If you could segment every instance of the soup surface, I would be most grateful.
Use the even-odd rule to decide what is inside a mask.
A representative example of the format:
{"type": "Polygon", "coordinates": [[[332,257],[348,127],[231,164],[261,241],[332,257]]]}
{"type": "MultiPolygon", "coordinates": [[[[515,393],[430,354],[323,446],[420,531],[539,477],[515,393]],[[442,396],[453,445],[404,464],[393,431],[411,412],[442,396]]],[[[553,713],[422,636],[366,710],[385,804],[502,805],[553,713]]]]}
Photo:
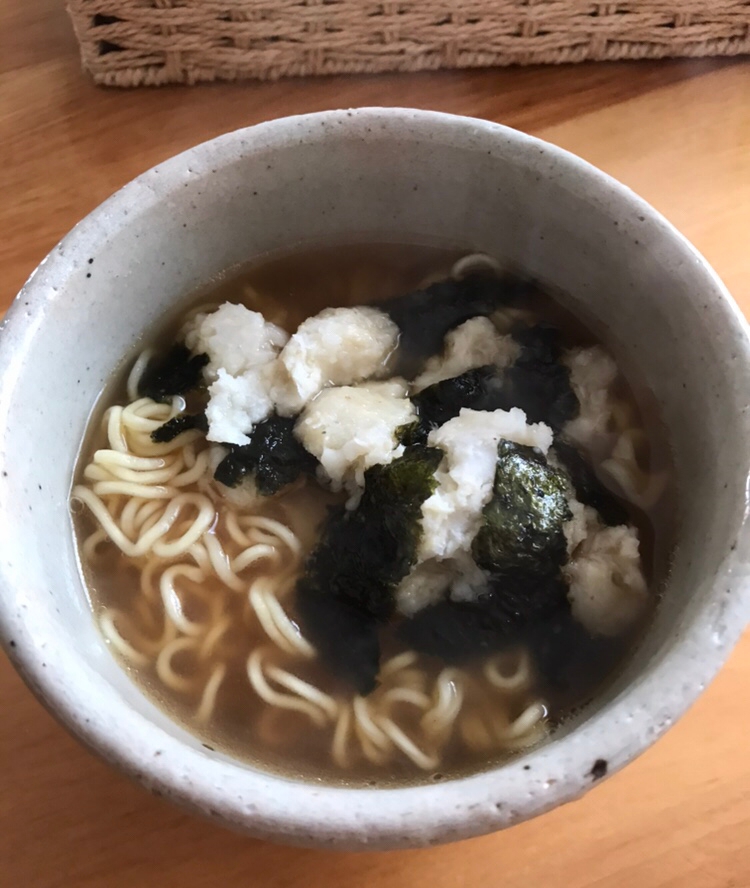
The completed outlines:
{"type": "Polygon", "coordinates": [[[230,272],[164,327],[103,394],[85,441],[71,501],[92,610],[114,656],[148,695],[208,746],[272,771],[324,781],[379,785],[444,778],[487,767],[544,741],[567,716],[604,691],[622,666],[653,610],[668,569],[670,472],[667,443],[647,391],[627,383],[594,335],[537,286],[503,275],[491,260],[433,246],[367,244],[305,249],[230,272]],[[324,308],[380,305],[357,314],[358,331],[339,313],[289,336],[324,308]],[[456,287],[465,303],[477,287],[500,300],[455,313],[456,287]],[[233,352],[220,340],[228,325],[241,347],[233,352]],[[250,313],[228,314],[226,303],[258,313],[240,337],[250,313]],[[489,445],[492,474],[480,478],[489,445]]]}

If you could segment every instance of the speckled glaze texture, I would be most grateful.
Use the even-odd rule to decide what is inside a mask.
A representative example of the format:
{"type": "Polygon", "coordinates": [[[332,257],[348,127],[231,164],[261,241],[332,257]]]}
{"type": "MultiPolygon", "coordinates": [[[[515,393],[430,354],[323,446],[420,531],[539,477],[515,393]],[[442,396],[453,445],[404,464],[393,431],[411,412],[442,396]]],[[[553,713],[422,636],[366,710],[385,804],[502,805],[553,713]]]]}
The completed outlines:
{"type": "Polygon", "coordinates": [[[9,312],[0,341],[0,632],[4,647],[29,686],[79,739],[152,790],[217,820],[260,837],[313,846],[394,848],[446,842],[506,827],[576,798],[643,751],[683,713],[718,671],[748,621],[748,509],[750,354],[746,325],[718,278],[690,245],[656,212],[627,189],[565,151],[506,128],[478,120],[407,110],[362,109],[286,119],[230,134],[186,152],[137,178],[80,223],[38,267],[9,312]],[[616,355],[653,389],[672,442],[679,490],[679,538],[669,583],[648,635],[614,687],[548,744],[501,768],[435,785],[382,790],[329,787],[268,775],[205,748],[146,699],[111,657],[93,623],[77,563],[68,500],[75,460],[93,403],[114,371],[190,293],[229,266],[309,240],[339,240],[355,236],[396,241],[425,240],[461,244],[509,259],[566,292],[570,306],[613,335],[616,355]]]}

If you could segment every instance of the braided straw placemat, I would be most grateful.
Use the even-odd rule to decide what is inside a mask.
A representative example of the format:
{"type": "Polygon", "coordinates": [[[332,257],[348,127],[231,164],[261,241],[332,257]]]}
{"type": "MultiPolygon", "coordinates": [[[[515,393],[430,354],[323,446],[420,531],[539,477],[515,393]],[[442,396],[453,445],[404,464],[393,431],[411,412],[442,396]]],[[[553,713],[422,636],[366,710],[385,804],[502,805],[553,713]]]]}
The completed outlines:
{"type": "Polygon", "coordinates": [[[271,79],[291,75],[378,72],[602,60],[733,55],[750,52],[750,0],[631,0],[627,2],[584,2],[580,0],[406,0],[399,2],[371,2],[367,0],[69,0],[69,9],[81,47],[83,64],[97,83],[122,87],[250,78],[271,79]]]}

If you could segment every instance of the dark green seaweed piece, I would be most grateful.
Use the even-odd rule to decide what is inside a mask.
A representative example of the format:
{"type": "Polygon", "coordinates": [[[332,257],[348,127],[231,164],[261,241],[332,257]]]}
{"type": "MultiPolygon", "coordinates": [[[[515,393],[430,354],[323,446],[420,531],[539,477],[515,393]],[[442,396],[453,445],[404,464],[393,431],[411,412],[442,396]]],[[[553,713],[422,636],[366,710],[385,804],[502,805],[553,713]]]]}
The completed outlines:
{"type": "Polygon", "coordinates": [[[577,397],[570,387],[568,369],[559,364],[543,364],[532,366],[517,363],[506,369],[503,379],[503,402],[508,405],[502,408],[519,407],[525,412],[528,423],[544,422],[555,431],[559,431],[565,423],[577,415],[579,408],[579,403],[577,397]]]}
{"type": "Polygon", "coordinates": [[[418,419],[396,428],[394,435],[398,444],[402,444],[408,447],[414,445],[422,445],[426,443],[427,432],[418,419]]]}
{"type": "Polygon", "coordinates": [[[296,611],[308,639],[314,647],[323,662],[333,666],[336,673],[350,683],[360,695],[366,695],[376,688],[380,656],[379,624],[376,618],[342,598],[329,595],[326,591],[311,584],[304,577],[298,585],[296,595],[296,611]]]}
{"type": "Polygon", "coordinates": [[[514,336],[522,347],[516,363],[502,372],[490,365],[477,368],[427,387],[412,398],[419,416],[418,425],[403,430],[400,440],[407,444],[425,442],[430,431],[458,415],[462,408],[489,411],[519,407],[525,411],[528,422],[543,422],[557,430],[579,411],[578,401],[570,385],[568,368],[558,362],[561,352],[558,329],[541,324],[516,330],[514,336]]]}
{"type": "Polygon", "coordinates": [[[505,627],[494,619],[492,614],[473,602],[458,602],[446,599],[419,611],[412,617],[401,622],[398,627],[398,635],[408,648],[435,657],[448,664],[461,664],[476,658],[484,657],[501,650],[513,642],[505,627]]]}
{"type": "Polygon", "coordinates": [[[569,475],[578,500],[585,505],[591,506],[598,512],[603,523],[609,526],[623,525],[629,522],[627,510],[618,498],[604,486],[588,463],[576,447],[558,438],[554,445],[554,451],[569,475]]]}
{"type": "Polygon", "coordinates": [[[441,350],[445,335],[451,330],[475,316],[491,314],[498,307],[516,302],[520,297],[529,292],[530,284],[510,275],[500,278],[493,275],[477,273],[458,280],[446,279],[421,290],[387,300],[378,306],[390,316],[400,329],[400,338],[396,373],[410,379],[418,373],[425,360],[441,350]]]}
{"type": "Polygon", "coordinates": [[[566,541],[562,525],[572,517],[567,502],[567,480],[563,472],[548,465],[544,457],[532,448],[502,440],[499,444],[493,496],[483,511],[483,523],[472,545],[472,552],[478,565],[498,577],[554,573],[566,560],[566,541]]]}
{"type": "Polygon", "coordinates": [[[372,467],[365,473],[365,488],[359,504],[353,511],[342,507],[332,510],[324,526],[320,541],[308,560],[305,574],[296,589],[297,608],[304,632],[317,633],[329,631],[332,638],[318,649],[334,672],[364,683],[363,674],[368,674],[373,687],[377,671],[377,662],[353,669],[346,636],[336,634],[337,621],[331,618],[329,630],[325,630],[326,620],[313,613],[323,600],[328,614],[340,608],[342,622],[351,619],[352,610],[364,621],[386,622],[395,610],[394,590],[413,565],[421,531],[420,519],[422,502],[435,490],[434,472],[442,458],[442,451],[414,445],[392,464],[372,467]]]}
{"type": "Polygon", "coordinates": [[[237,487],[247,475],[252,473],[254,466],[250,464],[249,452],[246,459],[242,451],[242,446],[234,445],[224,445],[228,448],[228,452],[218,465],[214,473],[215,480],[228,487],[237,487]]]}
{"type": "Polygon", "coordinates": [[[558,361],[562,354],[559,329],[550,324],[542,322],[534,325],[519,325],[513,331],[512,335],[521,348],[520,360],[527,362],[553,363],[558,361]]]}
{"type": "Polygon", "coordinates": [[[490,576],[486,601],[480,597],[479,602],[486,612],[491,613],[497,625],[502,626],[509,635],[523,629],[524,634],[529,628],[556,613],[561,603],[567,605],[567,585],[558,567],[539,568],[535,572],[501,573],[490,576]]]}
{"type": "Polygon", "coordinates": [[[580,622],[573,617],[568,600],[562,599],[557,608],[549,613],[546,617],[533,623],[524,634],[523,643],[529,650],[541,682],[541,693],[554,693],[560,706],[567,708],[580,700],[582,692],[591,693],[597,689],[602,677],[610,673],[623,652],[623,645],[627,645],[627,639],[616,640],[611,638],[591,636],[580,622]]]}
{"type": "Polygon", "coordinates": [[[560,577],[533,588],[538,611],[512,623],[502,619],[497,612],[498,592],[482,597],[475,602],[455,602],[448,600],[427,608],[399,625],[399,635],[408,646],[419,652],[434,656],[447,663],[460,665],[494,654],[520,647],[528,649],[540,682],[539,692],[554,694],[559,706],[566,708],[580,699],[582,689],[594,693],[603,675],[608,674],[622,655],[625,641],[591,636],[580,622],[573,617],[566,595],[567,587],[560,577]]]}
{"type": "Polygon", "coordinates": [[[138,392],[141,397],[148,397],[159,402],[167,401],[173,396],[183,394],[201,385],[203,381],[202,369],[210,362],[207,354],[193,355],[186,346],[177,343],[166,354],[149,362],[138,384],[138,392]]]}
{"type": "Polygon", "coordinates": [[[565,583],[559,573],[521,576],[514,580],[491,578],[487,592],[470,603],[445,600],[424,609],[400,624],[399,635],[407,645],[420,652],[434,656],[447,663],[459,664],[525,643],[534,627],[567,607],[565,583]]]}
{"type": "Polygon", "coordinates": [[[562,352],[558,329],[546,324],[539,324],[534,326],[517,328],[512,334],[521,347],[520,354],[515,363],[504,372],[503,379],[503,399],[508,405],[523,408],[529,423],[544,422],[557,432],[568,420],[575,417],[579,410],[579,402],[570,385],[570,370],[559,361],[562,352]]]}
{"type": "Polygon", "coordinates": [[[352,511],[343,507],[333,510],[326,522],[320,542],[311,555],[307,565],[307,574],[315,586],[326,591],[331,595],[354,603],[364,611],[384,621],[392,615],[395,605],[392,591],[408,572],[414,560],[420,533],[421,504],[433,491],[436,485],[433,475],[442,457],[442,451],[424,447],[409,447],[402,457],[389,464],[371,467],[365,474],[365,488],[358,507],[352,511]]]}
{"type": "Polygon", "coordinates": [[[205,433],[208,431],[208,423],[204,412],[197,414],[181,414],[176,416],[169,420],[151,433],[151,438],[154,443],[166,443],[171,441],[184,432],[189,430],[196,429],[205,433]]]}
{"type": "Polygon", "coordinates": [[[551,467],[537,450],[501,440],[492,498],[484,510],[484,523],[473,543],[473,554],[478,565],[488,573],[488,589],[472,602],[443,601],[402,622],[398,631],[403,641],[414,649],[452,663],[461,663],[520,645],[529,648],[545,687],[562,694],[585,684],[592,685],[609,653],[572,617],[567,596],[567,585],[560,570],[567,554],[563,524],[572,517],[567,502],[568,482],[564,472],[551,467]]]}
{"type": "Polygon", "coordinates": [[[272,495],[285,486],[293,482],[303,473],[314,473],[318,462],[302,445],[294,434],[295,418],[281,417],[275,414],[256,424],[249,432],[250,443],[243,445],[229,445],[229,452],[214,471],[216,480],[229,487],[237,486],[246,475],[253,475],[258,492],[263,495],[272,495]]]}
{"type": "Polygon", "coordinates": [[[488,366],[470,370],[458,376],[440,381],[424,389],[412,398],[419,418],[416,426],[408,430],[407,442],[425,442],[430,431],[458,415],[462,408],[489,410],[496,409],[491,392],[500,386],[496,368],[488,366]]]}

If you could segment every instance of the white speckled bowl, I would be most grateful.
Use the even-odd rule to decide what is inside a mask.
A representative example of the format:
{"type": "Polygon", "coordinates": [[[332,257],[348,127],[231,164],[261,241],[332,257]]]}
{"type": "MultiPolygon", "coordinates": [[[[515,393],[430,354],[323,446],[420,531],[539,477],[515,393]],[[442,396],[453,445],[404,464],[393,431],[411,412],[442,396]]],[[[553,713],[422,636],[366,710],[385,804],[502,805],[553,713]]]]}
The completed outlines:
{"type": "Polygon", "coordinates": [[[448,841],[499,829],[576,798],[591,787],[593,763],[603,759],[612,774],[644,750],[681,715],[716,674],[748,620],[747,482],[750,465],[750,369],[747,326],[718,278],[691,246],[656,212],[624,187],[562,150],[498,125],[435,113],[376,109],[288,118],[233,133],[192,149],[137,178],[81,222],[37,268],[9,313],[0,343],[0,630],[4,647],[31,689],[84,742],[152,790],[256,836],[316,846],[396,848],[448,841]],[[621,358],[637,367],[658,398],[671,436],[680,491],[679,539],[669,586],[645,641],[614,688],[547,745],[506,766],[441,784],[388,790],[335,788],[271,776],[206,749],[145,698],[109,654],[92,620],[77,564],[68,505],[73,467],[92,404],[117,365],[178,301],[230,265],[310,239],[336,240],[356,234],[390,240],[444,239],[511,259],[569,294],[569,302],[616,332],[621,358]]]}

